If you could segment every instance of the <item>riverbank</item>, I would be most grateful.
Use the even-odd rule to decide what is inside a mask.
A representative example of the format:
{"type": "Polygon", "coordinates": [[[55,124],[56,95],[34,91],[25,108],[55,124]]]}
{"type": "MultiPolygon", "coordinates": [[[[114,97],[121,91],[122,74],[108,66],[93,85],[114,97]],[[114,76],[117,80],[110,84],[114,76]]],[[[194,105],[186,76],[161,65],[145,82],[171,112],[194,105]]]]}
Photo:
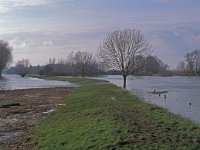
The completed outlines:
{"type": "Polygon", "coordinates": [[[54,109],[58,107],[58,105],[62,104],[63,100],[68,94],[72,92],[72,88],[50,88],[46,89],[34,89],[20,90],[4,91],[0,91],[0,150],[6,150],[10,149],[17,150],[15,149],[25,150],[29,149],[30,150],[35,149],[36,141],[33,139],[32,132],[39,120],[40,120],[49,116],[50,112],[54,111],[54,109]]]}
{"type": "Polygon", "coordinates": [[[70,149],[131,149],[135,148],[140,149],[200,149],[200,127],[194,123],[173,114],[159,107],[144,102],[139,99],[128,92],[120,88],[110,84],[106,84],[102,85],[97,85],[83,86],[75,89],[75,90],[65,101],[63,106],[59,107],[57,111],[56,111],[46,119],[40,122],[36,129],[34,131],[34,136],[37,142],[37,149],[41,150],[46,149],[50,150],[59,149],[59,150],[70,149]]]}
{"type": "Polygon", "coordinates": [[[37,75],[31,74],[27,76],[29,76],[29,77],[42,79],[49,80],[63,81],[67,81],[73,83],[82,84],[80,85],[91,84],[104,83],[109,82],[105,80],[95,79],[87,78],[83,77],[85,78],[81,77],[73,77],[57,76],[49,76],[37,75]]]}

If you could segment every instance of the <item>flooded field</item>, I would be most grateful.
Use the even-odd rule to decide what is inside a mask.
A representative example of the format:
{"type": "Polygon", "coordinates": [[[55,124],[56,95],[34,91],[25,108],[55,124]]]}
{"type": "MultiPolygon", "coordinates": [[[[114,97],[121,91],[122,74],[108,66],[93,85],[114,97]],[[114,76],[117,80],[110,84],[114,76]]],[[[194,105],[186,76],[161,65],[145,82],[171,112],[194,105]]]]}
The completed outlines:
{"type": "MultiPolygon", "coordinates": [[[[31,136],[32,129],[37,123],[41,118],[48,116],[49,113],[53,112],[58,105],[62,105],[62,99],[70,92],[69,88],[61,88],[64,87],[73,87],[78,85],[67,82],[59,81],[50,81],[38,79],[30,78],[22,78],[18,76],[14,75],[5,75],[0,81],[0,149],[16,149],[17,147],[21,149],[34,149],[35,143],[31,136]],[[54,88],[56,87],[62,87],[60,88],[54,88]]],[[[200,78],[196,77],[140,77],[130,76],[127,80],[127,89],[131,92],[135,94],[146,101],[163,107],[174,113],[190,119],[196,122],[200,123],[200,78]]],[[[122,86],[123,81],[122,76],[110,75],[99,78],[102,79],[107,80],[116,85],[122,86]]]]}
{"type": "MultiPolygon", "coordinates": [[[[171,77],[156,77],[152,76],[140,77],[130,76],[127,80],[127,89],[141,98],[149,102],[163,107],[174,113],[193,120],[194,121],[200,123],[200,78],[198,77],[177,77],[179,76],[171,77]],[[166,92],[168,93],[164,93],[159,96],[159,94],[152,94],[153,90],[160,91],[168,91],[166,92]],[[163,96],[166,94],[166,98],[163,96]]],[[[108,75],[110,76],[105,76],[101,78],[110,81],[110,82],[119,86],[122,86],[123,82],[123,80],[121,76],[113,75],[108,75]]]]}
{"type": "Polygon", "coordinates": [[[78,85],[71,83],[70,83],[66,81],[65,82],[61,81],[53,81],[34,78],[28,77],[23,78],[17,75],[3,75],[3,76],[0,80],[0,90],[9,90],[22,89],[39,88],[43,88],[60,87],[74,87],[78,85]]]}
{"type": "Polygon", "coordinates": [[[49,114],[54,111],[57,106],[62,104],[62,101],[66,95],[70,92],[70,88],[65,87],[73,87],[78,85],[63,81],[51,81],[45,80],[26,77],[25,78],[15,75],[4,75],[0,80],[0,150],[15,149],[19,149],[23,150],[30,149],[34,149],[35,143],[31,135],[32,129],[38,122],[40,120],[45,117],[49,114]]]}

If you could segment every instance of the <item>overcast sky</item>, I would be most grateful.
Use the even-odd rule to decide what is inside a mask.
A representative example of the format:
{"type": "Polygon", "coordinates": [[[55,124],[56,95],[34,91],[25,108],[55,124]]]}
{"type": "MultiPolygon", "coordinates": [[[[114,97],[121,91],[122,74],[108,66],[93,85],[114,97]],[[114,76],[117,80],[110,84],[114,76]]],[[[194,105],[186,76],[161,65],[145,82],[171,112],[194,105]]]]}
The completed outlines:
{"type": "Polygon", "coordinates": [[[107,33],[119,29],[127,29],[136,28],[141,30],[145,37],[151,44],[153,48],[153,55],[156,55],[173,68],[177,63],[178,61],[183,60],[186,53],[200,47],[200,0],[0,0],[0,39],[6,40],[13,46],[14,62],[23,58],[28,58],[31,62],[34,65],[47,63],[50,57],[62,58],[66,58],[70,51],[81,50],[92,52],[95,54],[100,42],[106,37],[107,33]]]}

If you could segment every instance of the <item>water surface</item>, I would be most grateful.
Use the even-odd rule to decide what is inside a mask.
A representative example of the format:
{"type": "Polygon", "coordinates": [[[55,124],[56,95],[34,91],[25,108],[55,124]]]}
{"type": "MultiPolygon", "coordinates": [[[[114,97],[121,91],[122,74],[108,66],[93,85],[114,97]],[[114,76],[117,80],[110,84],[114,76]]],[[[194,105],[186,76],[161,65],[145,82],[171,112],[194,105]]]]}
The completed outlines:
{"type": "Polygon", "coordinates": [[[65,81],[60,81],[46,80],[34,78],[28,77],[21,77],[17,75],[3,75],[3,76],[0,80],[0,90],[9,90],[22,89],[39,88],[43,88],[60,87],[74,87],[78,85],[65,81]]]}
{"type": "MultiPolygon", "coordinates": [[[[186,117],[195,121],[196,122],[200,123],[200,77],[157,77],[149,76],[141,77],[129,76],[127,80],[127,89],[138,96],[146,101],[163,107],[176,114],[186,117]],[[160,95],[149,93],[155,91],[153,90],[160,91],[168,91],[166,100],[163,93],[159,96],[160,95]]],[[[58,81],[46,80],[34,78],[27,77],[23,78],[17,75],[3,75],[3,78],[0,79],[0,90],[28,89],[33,88],[39,88],[62,87],[74,87],[78,85],[65,81],[58,81]]],[[[102,79],[107,80],[116,85],[122,86],[123,82],[123,77],[116,75],[110,75],[99,78],[102,79]]]]}
{"type": "MultiPolygon", "coordinates": [[[[162,77],[148,76],[140,77],[130,76],[127,80],[127,89],[141,98],[149,102],[163,107],[176,114],[186,117],[195,121],[196,122],[200,123],[200,78],[198,77],[181,77],[177,76],[173,77],[162,77]],[[168,91],[167,95],[166,93],[167,98],[165,99],[163,94],[160,95],[149,93],[154,91],[154,89],[157,91],[168,91]]],[[[119,86],[122,86],[123,82],[123,80],[121,76],[113,75],[108,75],[110,76],[105,76],[100,78],[103,79],[110,81],[110,82],[119,86]]]]}

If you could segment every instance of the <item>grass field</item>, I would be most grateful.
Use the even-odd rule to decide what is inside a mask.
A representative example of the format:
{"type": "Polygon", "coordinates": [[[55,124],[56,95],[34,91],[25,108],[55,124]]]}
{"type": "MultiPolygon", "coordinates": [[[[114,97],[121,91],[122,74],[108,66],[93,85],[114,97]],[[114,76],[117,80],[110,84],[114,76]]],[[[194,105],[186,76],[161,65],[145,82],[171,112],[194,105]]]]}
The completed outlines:
{"type": "Polygon", "coordinates": [[[38,143],[37,148],[39,150],[86,150],[90,149],[94,150],[113,149],[119,149],[123,150],[134,149],[153,149],[151,150],[160,149],[178,149],[182,150],[195,149],[200,149],[200,127],[190,121],[174,115],[161,108],[144,102],[132,95],[128,92],[120,88],[110,84],[103,85],[97,85],[83,86],[75,89],[73,93],[64,100],[65,106],[61,106],[46,119],[40,122],[34,132],[34,137],[38,143]]]}
{"type": "Polygon", "coordinates": [[[99,83],[102,82],[108,82],[108,81],[96,79],[87,78],[77,77],[67,77],[51,76],[45,76],[33,75],[29,75],[29,77],[37,78],[42,79],[51,80],[66,81],[74,83],[85,84],[99,83]]]}

